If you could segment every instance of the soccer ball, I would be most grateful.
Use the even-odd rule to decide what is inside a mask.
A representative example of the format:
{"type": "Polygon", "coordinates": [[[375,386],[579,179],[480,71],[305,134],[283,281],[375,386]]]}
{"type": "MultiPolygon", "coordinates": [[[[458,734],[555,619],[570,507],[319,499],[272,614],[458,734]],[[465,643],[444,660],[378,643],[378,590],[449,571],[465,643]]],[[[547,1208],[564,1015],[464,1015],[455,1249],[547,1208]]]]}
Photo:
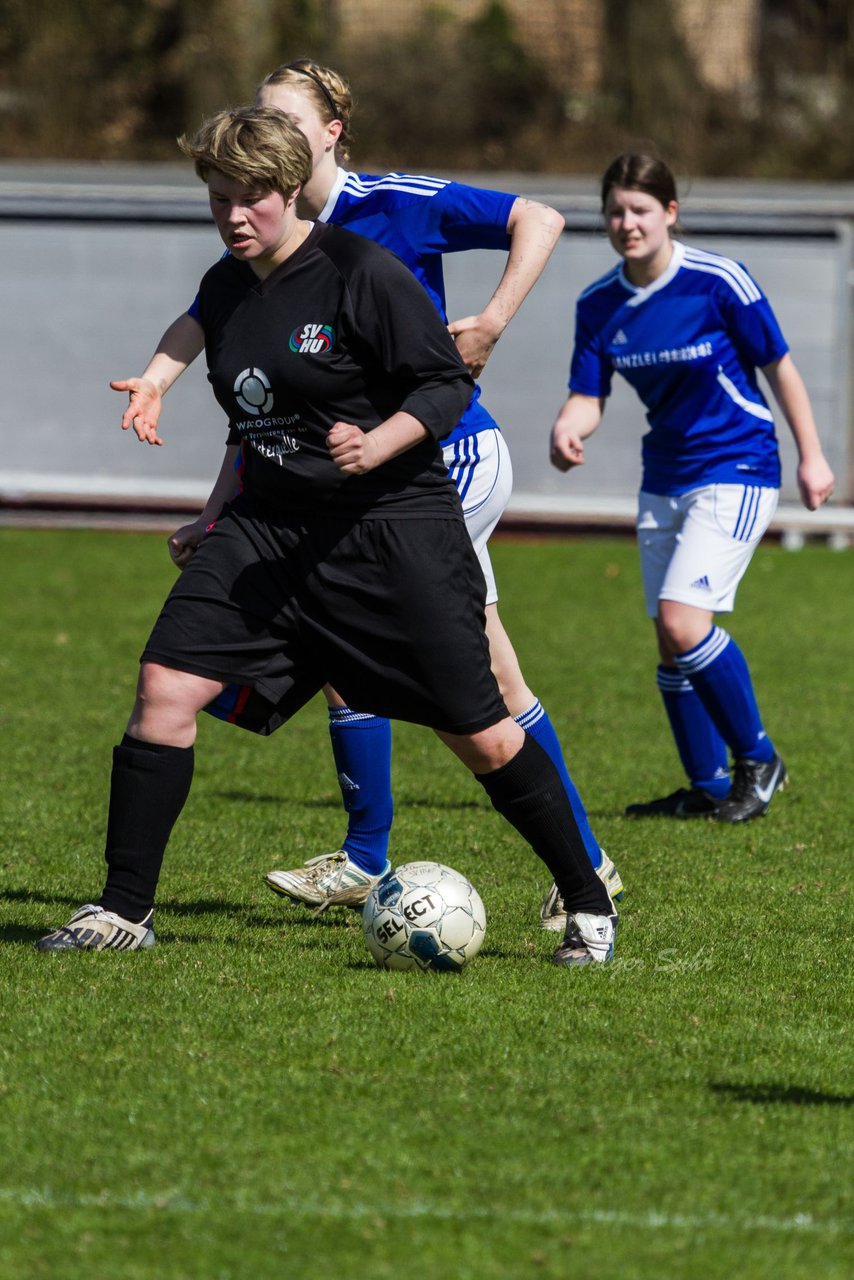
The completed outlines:
{"type": "Polygon", "coordinates": [[[380,967],[399,970],[417,968],[424,970],[458,971],[478,953],[483,940],[486,924],[485,910],[477,892],[466,878],[449,867],[435,862],[415,862],[393,868],[384,875],[369,893],[363,909],[363,927],[368,948],[380,967]]]}

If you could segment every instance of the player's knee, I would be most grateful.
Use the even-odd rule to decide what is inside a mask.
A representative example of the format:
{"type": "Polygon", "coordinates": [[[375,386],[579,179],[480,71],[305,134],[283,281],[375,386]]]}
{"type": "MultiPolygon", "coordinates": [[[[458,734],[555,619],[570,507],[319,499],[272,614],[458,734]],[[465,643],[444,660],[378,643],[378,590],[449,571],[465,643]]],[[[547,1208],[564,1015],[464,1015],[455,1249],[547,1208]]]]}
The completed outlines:
{"type": "Polygon", "coordinates": [[[711,623],[711,616],[702,611],[677,601],[661,600],[656,625],[661,656],[665,661],[679,654],[687,652],[701,642],[708,633],[711,623]]]}
{"type": "Polygon", "coordinates": [[[148,725],[150,730],[161,722],[164,730],[193,723],[198,710],[207,700],[198,691],[196,687],[199,681],[186,673],[146,661],[141,666],[137,688],[134,721],[148,725]]]}
{"type": "Polygon", "coordinates": [[[511,717],[507,717],[495,725],[471,735],[452,735],[440,733],[439,735],[469,769],[476,774],[490,773],[508,763],[519,751],[524,741],[524,732],[511,717]]]}

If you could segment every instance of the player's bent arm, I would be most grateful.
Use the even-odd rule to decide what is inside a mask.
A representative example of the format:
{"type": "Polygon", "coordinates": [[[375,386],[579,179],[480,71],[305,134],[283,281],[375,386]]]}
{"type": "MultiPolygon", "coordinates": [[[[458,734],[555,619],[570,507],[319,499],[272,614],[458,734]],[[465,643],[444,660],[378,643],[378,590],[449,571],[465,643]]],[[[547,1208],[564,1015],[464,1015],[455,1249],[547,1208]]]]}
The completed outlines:
{"type": "Polygon", "coordinates": [[[153,356],[139,378],[110,381],[111,389],[129,392],[129,402],[121,421],[122,429],[126,431],[132,427],[140,440],[155,445],[163,444],[157,432],[163,397],[167,391],[204,348],[204,332],[200,324],[185,312],[175,320],[164,333],[153,356]]]}
{"type": "Polygon", "coordinates": [[[429,433],[424,425],[414,416],[404,411],[399,411],[367,433],[355,424],[336,422],[327,436],[327,445],[337,468],[345,474],[361,475],[370,471],[413,447],[428,437],[429,433]]]}
{"type": "Polygon", "coordinates": [[[797,479],[802,502],[810,510],[815,510],[831,496],[834,486],[834,475],[823,454],[807,390],[800,373],[788,352],[779,360],[763,367],[762,371],[791,430],[798,452],[799,459],[797,479]]]}
{"type": "Polygon", "coordinates": [[[182,569],[186,566],[212,523],[217,519],[226,503],[234,496],[237,489],[237,482],[235,474],[235,463],[240,449],[240,445],[228,445],[217,477],[201,514],[193,521],[183,526],[170,536],[167,543],[170,556],[175,564],[182,569]]]}
{"type": "Polygon", "coordinates": [[[510,247],[503,274],[493,295],[480,314],[466,317],[449,324],[449,331],[455,339],[459,353],[474,377],[479,376],[496,343],[541,274],[565,227],[564,218],[553,208],[518,196],[511,208],[507,225],[510,247]]]}
{"type": "Polygon", "coordinates": [[[567,471],[584,463],[584,441],[595,431],[602,419],[604,407],[604,399],[571,392],[561,409],[551,430],[550,441],[550,461],[558,470],[567,471]]]}

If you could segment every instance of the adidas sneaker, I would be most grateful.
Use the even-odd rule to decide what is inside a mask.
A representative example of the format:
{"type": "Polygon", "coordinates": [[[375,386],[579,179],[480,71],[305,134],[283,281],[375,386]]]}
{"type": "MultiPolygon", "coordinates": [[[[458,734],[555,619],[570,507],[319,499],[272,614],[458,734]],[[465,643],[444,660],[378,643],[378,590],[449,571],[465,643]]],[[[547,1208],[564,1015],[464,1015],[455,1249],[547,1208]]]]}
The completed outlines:
{"type": "Polygon", "coordinates": [[[584,913],[568,914],[565,936],[553,954],[554,964],[577,968],[592,963],[604,963],[612,958],[617,930],[618,918],[616,914],[599,916],[584,913]]]}
{"type": "MultiPolygon", "coordinates": [[[[561,895],[553,882],[542,904],[540,914],[540,928],[560,932],[565,930],[567,913],[561,895]]],[[[624,886],[620,876],[613,862],[602,849],[602,860],[600,866],[595,871],[604,884],[613,902],[621,902],[624,896],[624,886]]]]}
{"type": "Polygon", "coordinates": [[[265,878],[266,884],[276,893],[295,903],[314,908],[318,913],[333,905],[341,905],[361,909],[370,891],[391,867],[388,861],[382,871],[376,874],[368,873],[357,866],[342,849],[330,855],[322,855],[310,860],[302,866],[289,870],[272,870],[265,878]]]}
{"type": "Polygon", "coordinates": [[[41,951],[118,949],[122,950],[147,949],[155,944],[152,909],[140,923],[131,922],[95,904],[86,904],[77,910],[65,925],[39,939],[34,946],[41,951]]]}

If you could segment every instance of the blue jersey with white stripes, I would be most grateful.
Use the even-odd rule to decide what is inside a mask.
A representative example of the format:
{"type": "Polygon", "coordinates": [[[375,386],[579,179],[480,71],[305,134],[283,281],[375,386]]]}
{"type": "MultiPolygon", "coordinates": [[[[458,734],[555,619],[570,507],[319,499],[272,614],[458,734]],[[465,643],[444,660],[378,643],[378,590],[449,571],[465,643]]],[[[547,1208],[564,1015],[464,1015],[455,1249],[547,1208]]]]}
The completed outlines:
{"type": "Polygon", "coordinates": [[[648,287],[638,289],[627,280],[622,263],[582,292],[577,303],[575,341],[569,381],[570,391],[604,399],[610,392],[614,370],[621,374],[637,392],[647,411],[648,432],[643,439],[643,489],[654,494],[679,494],[710,483],[736,483],[779,488],[780,466],[773,416],[758,384],[756,370],[781,358],[789,350],[769,303],[745,268],[730,259],[673,242],[673,255],[666,271],[648,287]]]}
{"type": "MultiPolygon", "coordinates": [[[[507,224],[515,196],[433,177],[394,173],[378,176],[353,173],[339,168],[337,179],[318,220],[337,224],[382,244],[401,258],[423,285],[443,319],[447,320],[442,254],[472,249],[509,249],[507,224]]],[[[484,430],[497,430],[497,424],[480,403],[478,387],[458,426],[441,441],[445,445],[484,430]]]]}

